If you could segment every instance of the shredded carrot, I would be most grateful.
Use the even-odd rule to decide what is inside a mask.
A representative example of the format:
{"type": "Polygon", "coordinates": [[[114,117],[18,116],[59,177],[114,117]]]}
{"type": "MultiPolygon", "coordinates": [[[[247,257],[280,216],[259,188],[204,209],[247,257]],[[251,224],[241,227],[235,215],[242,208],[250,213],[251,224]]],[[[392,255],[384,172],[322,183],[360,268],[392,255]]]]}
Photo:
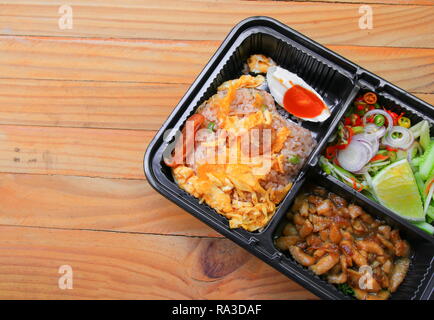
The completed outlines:
{"type": "Polygon", "coordinates": [[[427,187],[425,189],[425,194],[428,194],[429,192],[429,190],[434,182],[434,179],[432,179],[427,185],[427,187]]]}
{"type": "Polygon", "coordinates": [[[357,187],[357,183],[358,183],[355,178],[351,178],[351,179],[353,183],[353,187],[352,185],[353,189],[354,189],[358,192],[362,191],[363,190],[363,186],[364,185],[360,184],[360,188],[357,187]]]}

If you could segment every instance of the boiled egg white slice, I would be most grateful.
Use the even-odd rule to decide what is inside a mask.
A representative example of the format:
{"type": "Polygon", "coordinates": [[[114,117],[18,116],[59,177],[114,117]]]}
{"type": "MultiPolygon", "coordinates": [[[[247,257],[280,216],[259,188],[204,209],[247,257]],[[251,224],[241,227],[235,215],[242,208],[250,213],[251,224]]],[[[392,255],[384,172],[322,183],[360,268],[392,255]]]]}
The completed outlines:
{"type": "MultiPolygon", "coordinates": [[[[294,114],[293,115],[301,119],[308,121],[317,122],[321,122],[326,120],[331,114],[331,113],[327,105],[319,94],[301,78],[295,74],[283,68],[277,66],[273,66],[268,68],[266,77],[269,89],[271,94],[277,103],[284,108],[289,112],[288,108],[285,108],[284,101],[284,97],[288,90],[297,85],[309,91],[319,98],[323,105],[322,111],[318,114],[312,117],[305,117],[294,114]]],[[[309,107],[308,103],[305,107],[309,107]]]]}

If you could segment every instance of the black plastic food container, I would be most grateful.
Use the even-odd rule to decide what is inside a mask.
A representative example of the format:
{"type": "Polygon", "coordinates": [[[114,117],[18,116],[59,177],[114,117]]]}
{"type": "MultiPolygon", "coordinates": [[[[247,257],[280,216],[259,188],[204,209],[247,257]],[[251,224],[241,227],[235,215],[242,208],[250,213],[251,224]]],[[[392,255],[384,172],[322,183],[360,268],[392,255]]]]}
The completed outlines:
{"type": "Polygon", "coordinates": [[[403,238],[408,240],[412,248],[412,255],[410,268],[404,281],[396,292],[392,294],[391,299],[430,299],[434,290],[434,239],[384,207],[374,202],[337,180],[320,172],[318,165],[318,159],[328,139],[357,94],[367,89],[377,92],[385,103],[400,105],[416,119],[426,119],[433,123],[434,115],[433,107],[327,49],[276,20],[266,17],[251,17],[238,24],[226,38],[150,143],[146,152],[144,160],[145,173],[149,182],[158,192],[219,232],[314,293],[324,299],[352,299],[333,286],[293,260],[291,256],[278,250],[274,244],[275,237],[279,236],[286,219],[285,215],[301,187],[310,182],[326,187],[328,190],[360,205],[370,214],[385,220],[391,225],[400,229],[403,238]],[[192,115],[200,104],[212,96],[222,82],[239,77],[242,73],[243,66],[249,55],[260,53],[270,57],[279,65],[297,74],[316,90],[331,108],[332,114],[328,120],[322,123],[303,122],[302,125],[312,132],[319,143],[300,172],[290,191],[279,205],[273,217],[267,226],[258,232],[251,232],[241,229],[230,229],[227,219],[208,206],[181,189],[174,182],[169,168],[162,163],[162,156],[169,143],[175,139],[174,135],[166,134],[167,130],[174,129],[180,130],[188,117],[192,115]]]}

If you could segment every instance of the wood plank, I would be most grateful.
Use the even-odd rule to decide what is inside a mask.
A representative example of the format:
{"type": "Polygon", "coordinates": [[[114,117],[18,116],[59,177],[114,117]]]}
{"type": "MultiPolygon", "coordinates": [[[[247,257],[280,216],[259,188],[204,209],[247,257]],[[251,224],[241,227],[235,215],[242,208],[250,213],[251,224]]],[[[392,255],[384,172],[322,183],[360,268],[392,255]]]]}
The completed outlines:
{"type": "MultiPolygon", "coordinates": [[[[178,41],[156,40],[112,40],[68,39],[60,40],[56,38],[44,37],[0,37],[0,70],[1,78],[53,79],[70,80],[163,82],[164,83],[191,83],[202,69],[219,44],[215,41],[178,41]]],[[[432,81],[434,60],[434,49],[394,48],[387,48],[344,46],[329,46],[330,49],[409,91],[427,93],[434,92],[434,82],[432,81]]]]}
{"type": "MultiPolygon", "coordinates": [[[[432,6],[434,5],[432,0],[275,0],[273,1],[292,2],[296,1],[307,2],[313,2],[336,3],[344,3],[367,4],[376,4],[409,5],[423,5],[432,6]]],[[[250,0],[253,1],[258,1],[256,0],[250,0]]]]}
{"type": "Polygon", "coordinates": [[[415,94],[417,97],[425,101],[434,106],[434,94],[415,94]]]}
{"type": "Polygon", "coordinates": [[[209,227],[154,191],[146,181],[65,176],[30,175],[26,174],[0,174],[0,192],[1,196],[0,217],[0,225],[33,226],[56,228],[88,229],[161,234],[216,237],[223,237],[209,227]]]}
{"type": "Polygon", "coordinates": [[[335,51],[353,62],[404,89],[408,91],[426,93],[434,93],[434,83],[433,79],[434,73],[434,50],[430,49],[386,48],[382,49],[371,47],[351,47],[345,46],[343,47],[330,47],[330,49],[335,51]]]}
{"type": "MultiPolygon", "coordinates": [[[[188,88],[186,84],[136,83],[119,82],[81,81],[32,80],[22,79],[0,79],[0,124],[76,127],[158,130],[188,88]]],[[[415,93],[418,97],[434,105],[434,94],[415,93]]],[[[411,79],[412,84],[421,85],[416,79],[411,79]]]]}
{"type": "Polygon", "coordinates": [[[172,39],[222,40],[235,24],[250,16],[261,15],[273,17],[320,42],[329,44],[383,46],[434,47],[433,35],[434,21],[431,19],[434,13],[434,6],[382,5],[372,5],[374,14],[374,28],[370,30],[359,29],[358,22],[360,15],[358,11],[360,4],[333,3],[333,15],[330,14],[331,7],[329,3],[317,2],[245,1],[186,1],[168,0],[157,2],[150,0],[113,0],[108,3],[104,0],[86,2],[79,0],[71,0],[67,3],[73,8],[74,22],[72,30],[59,29],[58,24],[60,4],[39,0],[17,1],[2,1],[0,8],[1,15],[0,24],[1,34],[16,35],[38,35],[88,37],[172,39]]]}
{"type": "Polygon", "coordinates": [[[122,40],[65,38],[61,39],[49,37],[0,37],[0,70],[2,78],[27,78],[74,80],[129,81],[175,83],[190,83],[203,67],[217,47],[217,42],[201,41],[184,41],[122,40]]]}
{"type": "Polygon", "coordinates": [[[19,126],[0,126],[0,172],[73,175],[117,178],[144,179],[142,160],[147,145],[155,132],[150,131],[118,130],[45,127],[19,126]]]}
{"type": "Polygon", "coordinates": [[[1,226],[0,231],[2,239],[0,243],[0,298],[5,299],[316,299],[313,295],[256,258],[226,239],[206,239],[172,236],[143,235],[85,231],[56,230],[1,226]],[[70,265],[73,271],[73,289],[69,290],[58,289],[58,268],[63,265],[70,265]]]}
{"type": "Polygon", "coordinates": [[[83,127],[100,128],[158,130],[167,117],[187,90],[188,85],[182,84],[107,82],[35,80],[17,79],[0,79],[0,124],[36,125],[49,126],[83,127]]]}

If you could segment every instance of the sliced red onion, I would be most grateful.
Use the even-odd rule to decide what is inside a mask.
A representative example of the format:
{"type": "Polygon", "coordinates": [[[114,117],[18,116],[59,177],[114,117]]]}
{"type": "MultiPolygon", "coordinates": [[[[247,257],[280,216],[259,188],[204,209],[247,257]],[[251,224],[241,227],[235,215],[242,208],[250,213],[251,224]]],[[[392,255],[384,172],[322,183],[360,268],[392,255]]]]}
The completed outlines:
{"type": "Polygon", "coordinates": [[[414,141],[414,137],[411,131],[403,127],[399,126],[395,126],[382,138],[382,143],[391,147],[406,150],[412,145],[414,141]],[[395,133],[400,133],[401,137],[397,138],[393,138],[392,135],[395,133]]]}
{"type": "Polygon", "coordinates": [[[369,111],[364,115],[363,120],[363,125],[366,126],[366,124],[367,118],[373,115],[380,114],[384,116],[386,118],[387,122],[387,128],[386,132],[390,130],[392,128],[393,124],[393,120],[389,113],[386,112],[386,111],[379,109],[375,109],[370,111],[369,111]]]}
{"type": "Polygon", "coordinates": [[[368,125],[367,123],[364,129],[365,130],[364,133],[366,135],[371,136],[374,138],[381,138],[386,132],[386,128],[383,126],[379,127],[376,125],[372,123],[369,123],[368,125]]]}
{"type": "Polygon", "coordinates": [[[374,144],[373,145],[372,151],[372,155],[370,159],[376,155],[379,149],[380,145],[380,144],[379,140],[375,140],[374,144]]]}
{"type": "Polygon", "coordinates": [[[371,139],[371,137],[366,135],[363,133],[355,135],[352,138],[352,140],[354,140],[367,143],[368,144],[372,145],[375,140],[376,139],[371,139]]]}
{"type": "Polygon", "coordinates": [[[337,159],[341,167],[346,170],[352,172],[356,172],[362,169],[365,165],[365,164],[369,162],[371,153],[371,149],[369,146],[369,144],[353,139],[349,145],[344,149],[339,151],[337,155],[337,159]]]}
{"type": "Polygon", "coordinates": [[[355,140],[366,145],[369,149],[370,150],[369,155],[369,160],[378,152],[379,146],[379,140],[371,135],[366,135],[363,133],[364,134],[360,134],[353,136],[352,140],[355,140]]]}

